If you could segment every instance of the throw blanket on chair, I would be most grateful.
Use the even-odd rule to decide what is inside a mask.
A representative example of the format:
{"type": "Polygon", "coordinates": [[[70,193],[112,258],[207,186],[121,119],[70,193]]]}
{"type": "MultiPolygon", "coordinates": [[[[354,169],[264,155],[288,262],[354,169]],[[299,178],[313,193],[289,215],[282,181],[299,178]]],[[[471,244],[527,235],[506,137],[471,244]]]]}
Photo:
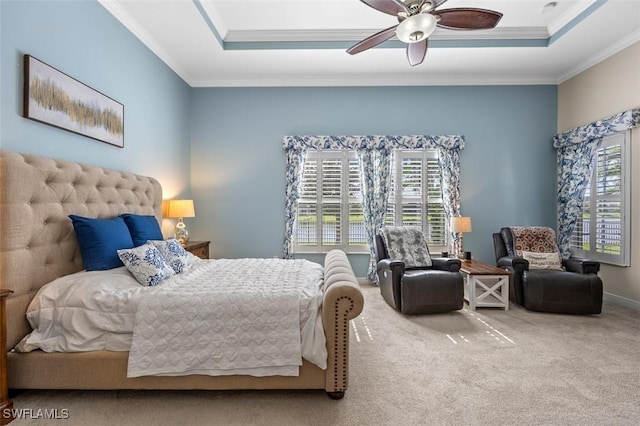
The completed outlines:
{"type": "MultiPolygon", "coordinates": [[[[194,374],[220,375],[245,374],[257,376],[274,375],[296,376],[302,361],[301,330],[321,335],[321,347],[326,347],[319,311],[322,298],[322,266],[305,260],[257,259],[220,259],[199,262],[189,271],[175,276],[160,285],[142,299],[138,307],[128,365],[128,377],[151,375],[165,375],[174,376],[194,374]]],[[[309,361],[322,364],[321,369],[326,367],[326,350],[323,359],[309,361]]]]}
{"type": "Polygon", "coordinates": [[[406,267],[432,267],[432,262],[425,237],[421,230],[414,228],[386,226],[381,231],[389,257],[392,259],[402,261],[406,267]]]}
{"type": "Polygon", "coordinates": [[[552,228],[538,226],[524,227],[510,226],[513,237],[513,248],[516,256],[522,257],[528,260],[530,264],[530,269],[551,269],[562,270],[561,258],[557,244],[555,232],[552,228]]]}

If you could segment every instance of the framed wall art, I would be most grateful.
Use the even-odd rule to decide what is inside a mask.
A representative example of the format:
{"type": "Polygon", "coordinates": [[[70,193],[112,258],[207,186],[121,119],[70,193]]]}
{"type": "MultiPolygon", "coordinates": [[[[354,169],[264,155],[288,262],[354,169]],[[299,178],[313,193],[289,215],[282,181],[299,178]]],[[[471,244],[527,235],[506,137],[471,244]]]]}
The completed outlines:
{"type": "Polygon", "coordinates": [[[23,113],[24,117],[33,120],[104,142],[119,147],[124,147],[124,105],[37,59],[29,55],[24,55],[24,98],[23,113]]]}

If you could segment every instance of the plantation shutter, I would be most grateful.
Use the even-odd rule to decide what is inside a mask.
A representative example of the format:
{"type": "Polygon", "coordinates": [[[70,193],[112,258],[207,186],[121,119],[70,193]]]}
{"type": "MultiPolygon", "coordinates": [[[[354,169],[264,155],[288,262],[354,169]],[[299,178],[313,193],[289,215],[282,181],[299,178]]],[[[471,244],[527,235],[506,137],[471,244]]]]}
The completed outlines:
{"type": "Polygon", "coordinates": [[[427,228],[425,233],[427,240],[430,245],[444,247],[448,246],[446,213],[445,213],[442,195],[442,180],[439,166],[437,158],[428,157],[426,166],[427,180],[427,228]]]}
{"type": "Polygon", "coordinates": [[[389,195],[385,224],[390,225],[413,227],[423,230],[428,243],[430,247],[437,247],[445,249],[448,245],[446,217],[443,203],[441,177],[436,150],[422,150],[420,151],[395,151],[393,155],[391,177],[391,188],[389,195]]]}
{"type": "Polygon", "coordinates": [[[340,159],[322,159],[320,172],[321,180],[319,181],[322,197],[321,201],[322,205],[322,222],[321,245],[325,246],[330,245],[334,246],[342,244],[342,208],[341,204],[342,200],[342,164],[340,159]]]}
{"type": "Polygon", "coordinates": [[[318,243],[318,180],[318,159],[317,152],[309,152],[305,161],[300,186],[300,191],[298,205],[297,234],[296,234],[297,244],[301,246],[316,246],[318,243]]]}
{"type": "Polygon", "coordinates": [[[359,162],[355,151],[322,151],[314,150],[307,152],[299,190],[298,210],[295,245],[298,252],[324,252],[334,248],[340,248],[346,251],[355,252],[368,248],[364,223],[362,201],[362,191],[359,162]]]}
{"type": "Polygon", "coordinates": [[[352,153],[348,159],[348,200],[349,204],[348,213],[348,245],[367,245],[367,239],[364,220],[362,198],[362,182],[358,158],[352,153]]]}
{"type": "Polygon", "coordinates": [[[595,216],[595,249],[597,253],[617,255],[621,254],[621,241],[622,235],[621,231],[622,205],[622,177],[621,173],[622,167],[621,145],[602,146],[598,151],[596,159],[596,178],[594,210],[595,216]]]}
{"type": "Polygon", "coordinates": [[[628,226],[628,207],[625,200],[625,161],[624,157],[625,147],[625,141],[628,136],[628,132],[610,136],[604,139],[595,156],[594,161],[593,173],[585,190],[583,206],[570,240],[570,246],[577,255],[590,257],[611,263],[624,265],[628,263],[625,247],[628,243],[628,238],[625,230],[628,226]]]}

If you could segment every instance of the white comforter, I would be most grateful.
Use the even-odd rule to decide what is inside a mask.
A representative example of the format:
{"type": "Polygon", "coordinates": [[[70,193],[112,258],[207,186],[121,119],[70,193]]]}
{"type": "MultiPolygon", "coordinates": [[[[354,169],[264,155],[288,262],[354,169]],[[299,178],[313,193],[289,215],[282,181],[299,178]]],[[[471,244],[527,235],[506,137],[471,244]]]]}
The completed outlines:
{"type": "Polygon", "coordinates": [[[60,278],[42,287],[28,308],[27,317],[34,330],[19,346],[19,350],[41,349],[48,352],[68,352],[101,350],[130,351],[129,376],[152,374],[176,375],[207,374],[296,375],[301,362],[300,355],[321,368],[326,368],[326,345],[320,317],[320,306],[322,298],[322,266],[304,260],[256,259],[221,259],[197,262],[189,271],[175,276],[154,287],[141,287],[124,267],[108,271],[82,272],[60,278]],[[278,320],[267,319],[263,307],[272,312],[280,311],[278,320]],[[286,337],[275,335],[285,330],[290,334],[286,337]],[[287,272],[283,269],[284,265],[295,266],[287,272]],[[279,299],[285,304],[278,307],[275,299],[279,299]],[[240,278],[233,285],[231,277],[240,278]],[[272,296],[273,285],[278,296],[272,296]],[[169,311],[170,304],[177,311],[169,311]]]}

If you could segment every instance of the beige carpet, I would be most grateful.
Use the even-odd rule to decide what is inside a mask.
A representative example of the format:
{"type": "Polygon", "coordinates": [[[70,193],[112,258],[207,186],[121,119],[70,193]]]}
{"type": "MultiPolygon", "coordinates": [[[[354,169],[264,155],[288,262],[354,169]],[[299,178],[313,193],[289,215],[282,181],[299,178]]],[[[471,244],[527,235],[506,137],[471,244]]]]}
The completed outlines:
{"type": "Polygon", "coordinates": [[[486,309],[416,317],[403,317],[385,304],[376,286],[364,285],[365,311],[352,323],[351,383],[345,398],[339,401],[330,400],[322,391],[235,391],[229,392],[175,391],[27,391],[14,396],[16,409],[68,409],[68,420],[17,420],[12,424],[94,425],[494,425],[640,425],[640,316],[637,312],[606,303],[600,316],[572,316],[529,312],[512,304],[509,311],[486,309]]]}

